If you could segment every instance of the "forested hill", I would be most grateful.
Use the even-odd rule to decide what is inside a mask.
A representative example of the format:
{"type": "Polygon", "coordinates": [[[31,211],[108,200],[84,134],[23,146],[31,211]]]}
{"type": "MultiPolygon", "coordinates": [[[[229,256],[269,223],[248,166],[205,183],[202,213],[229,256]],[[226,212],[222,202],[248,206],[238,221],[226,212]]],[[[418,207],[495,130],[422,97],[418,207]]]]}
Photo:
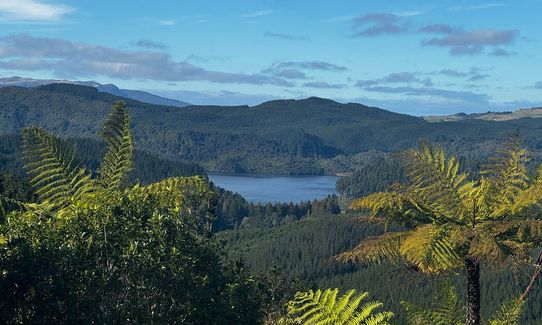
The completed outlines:
{"type": "Polygon", "coordinates": [[[319,173],[337,171],[335,161],[340,158],[345,166],[352,155],[372,149],[387,151],[392,151],[416,145],[422,138],[434,142],[443,142],[456,147],[475,144],[479,147],[519,131],[531,147],[542,148],[542,123],[536,119],[522,119],[500,122],[477,120],[469,120],[453,122],[430,123],[421,118],[404,115],[358,104],[342,104],[330,100],[313,97],[301,100],[275,100],[254,107],[244,106],[227,107],[219,106],[190,106],[182,108],[147,104],[101,92],[92,87],[64,84],[51,84],[35,88],[8,87],[0,89],[0,133],[13,134],[28,125],[42,126],[58,134],[70,137],[95,137],[100,123],[115,101],[124,100],[133,111],[132,115],[136,147],[166,158],[200,163],[211,171],[271,173],[319,173]]]}

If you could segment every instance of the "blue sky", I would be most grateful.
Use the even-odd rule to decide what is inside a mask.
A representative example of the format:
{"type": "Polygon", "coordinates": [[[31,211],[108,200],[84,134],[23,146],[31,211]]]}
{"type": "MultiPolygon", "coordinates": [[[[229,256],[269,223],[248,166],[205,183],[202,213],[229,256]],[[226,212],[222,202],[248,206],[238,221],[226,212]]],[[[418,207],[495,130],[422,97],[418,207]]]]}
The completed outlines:
{"type": "Polygon", "coordinates": [[[540,40],[542,0],[492,1],[353,1],[239,0],[132,1],[0,0],[0,77],[20,76],[34,78],[52,78],[113,83],[123,88],[144,90],[198,104],[256,104],[269,99],[320,96],[346,102],[358,102],[404,113],[418,115],[511,110],[542,105],[542,44],[540,40]]]}

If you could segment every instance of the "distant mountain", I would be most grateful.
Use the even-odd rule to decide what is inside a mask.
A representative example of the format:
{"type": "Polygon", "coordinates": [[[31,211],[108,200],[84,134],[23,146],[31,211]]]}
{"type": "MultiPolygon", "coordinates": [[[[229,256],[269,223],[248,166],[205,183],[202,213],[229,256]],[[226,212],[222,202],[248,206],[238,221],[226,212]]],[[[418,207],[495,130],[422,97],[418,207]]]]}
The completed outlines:
{"type": "Polygon", "coordinates": [[[98,83],[93,81],[72,81],[68,80],[46,79],[40,79],[26,78],[15,76],[12,77],[0,78],[0,88],[3,87],[13,86],[29,88],[32,87],[36,87],[49,84],[55,83],[59,83],[72,84],[84,86],[97,87],[102,85],[98,83]]]}
{"type": "Polygon", "coordinates": [[[480,148],[488,148],[519,130],[531,148],[542,148],[542,130],[538,119],[521,119],[499,122],[471,119],[452,122],[430,123],[422,118],[399,114],[376,108],[354,103],[343,104],[331,100],[313,97],[299,100],[274,100],[255,106],[188,106],[182,109],[174,107],[148,104],[99,91],[93,87],[59,83],[30,88],[6,87],[0,89],[0,133],[9,134],[18,133],[24,126],[33,125],[42,126],[58,134],[71,137],[95,137],[102,120],[110,110],[112,104],[121,99],[126,101],[132,112],[136,148],[170,159],[178,159],[201,164],[210,171],[262,173],[312,173],[333,172],[337,170],[335,163],[340,163],[348,169],[350,159],[356,155],[376,150],[389,152],[415,146],[423,139],[444,144],[451,149],[476,152],[480,148]]]}
{"type": "Polygon", "coordinates": [[[524,118],[542,118],[542,107],[535,107],[537,108],[520,109],[516,111],[510,112],[495,112],[477,113],[469,114],[461,113],[452,115],[434,116],[426,116],[423,118],[429,122],[449,122],[469,120],[476,119],[480,120],[495,121],[507,121],[519,119],[524,118]]]}
{"type": "Polygon", "coordinates": [[[30,87],[36,87],[56,83],[71,84],[83,86],[88,86],[96,88],[100,91],[112,94],[118,96],[137,100],[145,103],[170,106],[183,107],[191,105],[192,104],[177,100],[163,97],[143,91],[137,90],[120,89],[113,84],[102,84],[92,81],[75,81],[65,80],[43,79],[24,78],[15,76],[16,77],[0,78],[0,87],[16,86],[29,88],[30,87]]]}
{"type": "Polygon", "coordinates": [[[163,97],[143,91],[137,90],[120,89],[116,86],[112,84],[106,84],[95,87],[100,91],[109,93],[120,97],[124,97],[134,99],[145,103],[170,106],[183,107],[191,105],[191,104],[177,100],[163,97]]]}

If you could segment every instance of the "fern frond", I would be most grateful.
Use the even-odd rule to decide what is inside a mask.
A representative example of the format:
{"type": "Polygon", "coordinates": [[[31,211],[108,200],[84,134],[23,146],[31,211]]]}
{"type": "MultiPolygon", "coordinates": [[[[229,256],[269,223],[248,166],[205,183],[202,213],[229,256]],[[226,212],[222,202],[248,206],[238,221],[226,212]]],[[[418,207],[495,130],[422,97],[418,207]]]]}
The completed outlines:
{"type": "Polygon", "coordinates": [[[505,247],[500,240],[489,232],[480,231],[475,234],[470,243],[469,248],[468,255],[478,260],[486,262],[491,265],[496,266],[502,266],[505,262],[509,256],[509,252],[505,251],[505,247]]]}
{"type": "Polygon", "coordinates": [[[439,273],[462,266],[463,260],[458,251],[460,243],[454,240],[458,236],[451,236],[449,231],[445,228],[432,225],[419,226],[413,231],[402,242],[400,248],[400,253],[406,261],[416,266],[422,273],[439,273]]]}
{"type": "Polygon", "coordinates": [[[410,187],[399,184],[393,184],[388,192],[378,192],[352,201],[349,208],[354,209],[369,209],[373,212],[368,221],[374,221],[382,217],[386,220],[385,224],[394,221],[404,225],[411,225],[417,223],[423,224],[432,221],[429,208],[417,200],[415,195],[412,195],[410,187]]]}
{"type": "Polygon", "coordinates": [[[542,220],[529,220],[517,219],[519,220],[485,222],[478,225],[480,232],[487,233],[501,240],[512,239],[519,242],[527,242],[537,244],[542,244],[542,220]]]}
{"type": "Polygon", "coordinates": [[[372,301],[364,304],[358,309],[360,309],[350,321],[348,324],[372,324],[376,321],[384,322],[390,320],[394,313],[388,312],[384,312],[376,313],[375,311],[383,307],[382,303],[378,301],[372,301]]]}
{"type": "MultiPolygon", "coordinates": [[[[356,315],[356,311],[363,300],[368,297],[368,292],[357,292],[354,290],[348,290],[346,294],[342,296],[341,300],[345,307],[340,308],[336,308],[336,312],[339,316],[339,321],[344,324],[356,318],[354,315],[356,315]],[[342,300],[345,300],[344,303],[342,300]]],[[[372,310],[362,308],[362,312],[369,315],[372,314],[372,310]]]]}
{"type": "Polygon", "coordinates": [[[405,151],[403,155],[405,168],[412,184],[413,191],[419,199],[417,201],[424,203],[424,205],[430,208],[432,213],[435,217],[454,218],[461,216],[465,208],[459,194],[459,190],[464,184],[467,178],[467,174],[459,172],[459,161],[454,157],[446,157],[443,147],[434,147],[424,142],[419,150],[413,149],[405,151]]]}
{"type": "Polygon", "coordinates": [[[127,175],[132,168],[132,162],[134,146],[130,126],[130,116],[128,110],[123,102],[119,102],[114,105],[111,112],[106,119],[103,125],[100,133],[107,143],[108,149],[101,163],[98,173],[101,186],[107,189],[119,189],[127,175]]]}
{"type": "Polygon", "coordinates": [[[167,207],[178,213],[186,213],[191,214],[197,206],[203,202],[207,204],[214,194],[211,190],[207,181],[202,176],[194,176],[192,177],[176,177],[168,178],[152,184],[144,186],[140,186],[137,184],[131,188],[127,189],[128,195],[135,195],[152,196],[159,200],[162,206],[167,207]]]}
{"type": "Polygon", "coordinates": [[[30,178],[30,182],[41,202],[52,209],[58,209],[66,206],[73,200],[78,200],[84,195],[92,191],[94,187],[94,184],[89,173],[85,169],[75,162],[75,149],[70,148],[56,137],[47,133],[46,131],[40,128],[27,128],[23,130],[23,151],[26,162],[25,168],[30,178]]]}
{"type": "Polygon", "coordinates": [[[523,308],[525,301],[517,298],[504,302],[499,309],[492,317],[489,323],[491,325],[519,325],[519,320],[523,311],[523,308]]]}
{"type": "Polygon", "coordinates": [[[349,206],[350,209],[371,209],[374,215],[394,209],[401,210],[407,200],[401,193],[395,192],[377,192],[361,198],[352,201],[349,206]]]}
{"type": "Polygon", "coordinates": [[[402,242],[413,232],[409,231],[405,231],[403,232],[388,232],[381,235],[368,237],[360,242],[356,247],[349,251],[344,252],[338,255],[333,257],[333,259],[342,262],[367,263],[380,263],[385,261],[389,261],[396,264],[403,260],[401,254],[400,249],[402,242]]]}
{"type": "Polygon", "coordinates": [[[338,289],[327,289],[323,291],[322,290],[302,292],[297,292],[293,300],[288,303],[288,316],[297,324],[335,324],[339,325],[346,324],[369,324],[380,325],[387,324],[393,315],[391,312],[383,312],[375,313],[375,310],[382,307],[381,302],[369,302],[360,307],[360,303],[369,295],[366,293],[358,293],[354,290],[350,290],[338,300],[336,299],[338,294],[338,289]]]}
{"type": "Polygon", "coordinates": [[[529,160],[529,152],[522,147],[520,138],[514,137],[501,148],[497,151],[496,155],[486,165],[482,166],[480,173],[484,179],[490,184],[490,194],[487,198],[491,198],[491,217],[498,217],[508,212],[513,207],[520,196],[529,186],[529,179],[526,164],[529,160]]]}
{"type": "Polygon", "coordinates": [[[530,207],[534,205],[542,203],[542,165],[539,165],[537,175],[534,181],[527,188],[517,195],[516,199],[514,203],[511,208],[512,213],[517,213],[521,211],[526,208],[530,207]]]}

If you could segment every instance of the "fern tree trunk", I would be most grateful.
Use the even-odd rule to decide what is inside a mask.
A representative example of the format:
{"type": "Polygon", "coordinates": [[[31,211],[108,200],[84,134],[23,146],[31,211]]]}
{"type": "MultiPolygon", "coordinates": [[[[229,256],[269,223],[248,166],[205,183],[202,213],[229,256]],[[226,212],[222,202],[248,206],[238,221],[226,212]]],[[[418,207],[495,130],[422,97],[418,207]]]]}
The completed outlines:
{"type": "Polygon", "coordinates": [[[481,325],[480,306],[480,266],[477,260],[469,257],[465,261],[466,270],[467,274],[467,306],[466,325],[481,325]]]}

